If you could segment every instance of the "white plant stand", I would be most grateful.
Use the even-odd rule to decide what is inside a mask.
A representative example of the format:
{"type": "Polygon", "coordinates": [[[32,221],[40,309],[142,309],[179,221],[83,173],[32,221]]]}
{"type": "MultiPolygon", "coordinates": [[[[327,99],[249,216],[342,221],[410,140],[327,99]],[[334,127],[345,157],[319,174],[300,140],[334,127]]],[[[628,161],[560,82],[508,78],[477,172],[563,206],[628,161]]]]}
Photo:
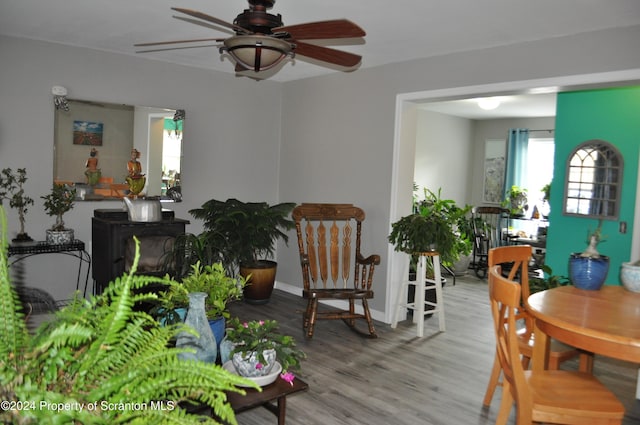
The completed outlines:
{"type": "Polygon", "coordinates": [[[413,310],[413,320],[417,327],[417,337],[424,337],[424,327],[425,315],[438,314],[439,330],[445,332],[445,316],[441,274],[440,257],[438,252],[434,251],[427,252],[419,253],[419,258],[417,268],[416,279],[403,281],[399,285],[396,304],[394,309],[391,327],[396,328],[402,308],[413,310]],[[427,261],[431,261],[433,266],[434,274],[434,280],[426,279],[427,261]],[[407,302],[408,287],[412,285],[415,286],[415,294],[413,302],[407,302]],[[436,298],[436,302],[427,301],[425,295],[428,290],[435,290],[436,298]],[[427,311],[426,306],[434,307],[427,311]]]}

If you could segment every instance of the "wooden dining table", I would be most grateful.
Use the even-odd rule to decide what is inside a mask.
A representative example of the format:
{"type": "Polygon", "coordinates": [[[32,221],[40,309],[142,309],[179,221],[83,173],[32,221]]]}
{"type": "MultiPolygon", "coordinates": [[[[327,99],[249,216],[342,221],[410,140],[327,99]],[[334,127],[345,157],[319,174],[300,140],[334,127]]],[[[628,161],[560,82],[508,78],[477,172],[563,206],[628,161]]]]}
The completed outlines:
{"type": "MultiPolygon", "coordinates": [[[[589,352],[634,363],[640,364],[640,293],[631,292],[620,286],[606,285],[599,290],[586,290],[578,289],[573,286],[563,286],[535,293],[528,298],[525,307],[535,320],[532,370],[543,370],[547,368],[550,338],[553,338],[572,346],[589,352]]],[[[640,398],[640,380],[639,382],[636,398],[640,398]]]]}

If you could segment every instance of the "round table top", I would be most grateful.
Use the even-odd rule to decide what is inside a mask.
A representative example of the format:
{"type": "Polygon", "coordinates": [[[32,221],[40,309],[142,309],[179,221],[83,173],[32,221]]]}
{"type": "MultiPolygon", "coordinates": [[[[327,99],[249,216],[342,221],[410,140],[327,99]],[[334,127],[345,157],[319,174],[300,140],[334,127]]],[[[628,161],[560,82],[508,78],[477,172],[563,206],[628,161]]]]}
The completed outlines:
{"type": "MultiPolygon", "coordinates": [[[[526,304],[527,310],[538,320],[567,332],[587,338],[591,340],[589,348],[598,354],[597,345],[598,340],[604,345],[617,345],[622,352],[616,357],[640,363],[640,293],[631,292],[620,286],[606,286],[594,291],[578,289],[572,286],[564,286],[536,293],[529,297],[526,304]]],[[[605,355],[610,355],[611,350],[607,348],[605,355]]]]}

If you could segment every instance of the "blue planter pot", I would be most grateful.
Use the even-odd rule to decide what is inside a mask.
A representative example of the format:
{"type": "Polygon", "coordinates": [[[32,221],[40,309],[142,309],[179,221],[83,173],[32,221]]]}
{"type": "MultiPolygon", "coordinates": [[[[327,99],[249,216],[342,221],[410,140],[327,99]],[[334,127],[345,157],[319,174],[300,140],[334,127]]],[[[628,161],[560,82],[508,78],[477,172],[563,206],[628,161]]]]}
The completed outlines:
{"type": "Polygon", "coordinates": [[[220,353],[220,345],[225,335],[226,322],[224,317],[220,317],[215,319],[209,319],[209,324],[215,338],[218,350],[220,353]]]}
{"type": "Polygon", "coordinates": [[[608,273],[609,265],[609,257],[605,256],[601,256],[597,258],[581,257],[579,253],[574,253],[570,255],[569,264],[569,277],[572,283],[576,288],[588,290],[599,290],[605,282],[608,273]]]}

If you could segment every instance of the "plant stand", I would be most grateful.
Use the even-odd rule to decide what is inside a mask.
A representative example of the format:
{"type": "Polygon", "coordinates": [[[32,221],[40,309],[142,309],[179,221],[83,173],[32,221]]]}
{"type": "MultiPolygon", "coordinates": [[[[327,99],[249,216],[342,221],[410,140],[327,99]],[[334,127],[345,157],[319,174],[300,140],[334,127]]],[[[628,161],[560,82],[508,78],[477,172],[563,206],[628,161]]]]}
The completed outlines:
{"type": "Polygon", "coordinates": [[[417,337],[424,337],[424,323],[426,315],[438,314],[439,328],[441,332],[445,332],[445,316],[439,253],[435,251],[427,252],[419,253],[419,257],[417,269],[416,280],[412,281],[408,280],[401,282],[398,291],[396,304],[392,316],[393,317],[391,327],[396,329],[401,311],[401,307],[413,310],[413,320],[417,325],[417,337]],[[433,280],[426,278],[427,264],[428,258],[433,262],[434,278],[433,280]],[[415,298],[413,302],[407,302],[407,292],[410,285],[415,285],[415,298]],[[435,302],[425,300],[425,291],[432,290],[436,293],[435,302]],[[426,306],[432,307],[426,310],[426,306]]]}

